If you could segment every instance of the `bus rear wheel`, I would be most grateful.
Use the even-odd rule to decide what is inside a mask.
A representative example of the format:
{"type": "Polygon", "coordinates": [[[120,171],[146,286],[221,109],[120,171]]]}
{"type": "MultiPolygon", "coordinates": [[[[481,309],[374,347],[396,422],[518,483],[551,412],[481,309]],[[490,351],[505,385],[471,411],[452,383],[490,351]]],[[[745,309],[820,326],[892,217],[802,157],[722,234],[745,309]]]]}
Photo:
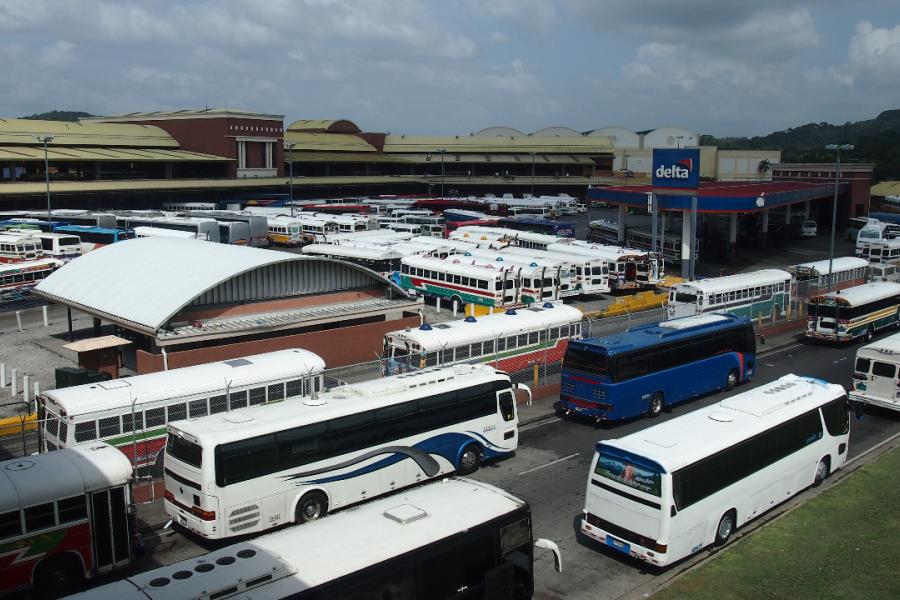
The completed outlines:
{"type": "Polygon", "coordinates": [[[76,592],[83,580],[78,567],[77,560],[62,556],[47,561],[40,565],[34,574],[33,589],[32,597],[36,600],[47,600],[56,599],[76,592]]]}
{"type": "Polygon", "coordinates": [[[478,470],[481,462],[481,453],[475,444],[470,444],[464,449],[459,461],[459,466],[457,470],[460,475],[468,475],[478,470]]]}
{"type": "Polygon", "coordinates": [[[830,473],[830,459],[827,457],[823,457],[817,465],[816,471],[813,483],[813,487],[819,486],[827,478],[830,473]]]}
{"type": "Polygon", "coordinates": [[[659,416],[661,414],[664,404],[664,399],[662,393],[656,392],[651,396],[647,412],[647,415],[652,418],[659,416]]]}
{"type": "Polygon", "coordinates": [[[327,499],[323,493],[317,491],[313,491],[306,494],[302,497],[295,510],[295,523],[305,523],[313,521],[325,515],[327,511],[327,499]]]}
{"type": "Polygon", "coordinates": [[[729,391],[733,390],[736,386],[738,381],[738,373],[737,369],[731,369],[728,374],[726,382],[725,390],[729,391]]]}
{"type": "Polygon", "coordinates": [[[720,520],[716,530],[714,545],[717,547],[722,546],[728,542],[736,528],[736,515],[733,509],[725,513],[720,520]]]}
{"type": "Polygon", "coordinates": [[[864,335],[864,339],[866,343],[870,342],[873,338],[875,333],[874,326],[870,325],[867,329],[864,335]]]}

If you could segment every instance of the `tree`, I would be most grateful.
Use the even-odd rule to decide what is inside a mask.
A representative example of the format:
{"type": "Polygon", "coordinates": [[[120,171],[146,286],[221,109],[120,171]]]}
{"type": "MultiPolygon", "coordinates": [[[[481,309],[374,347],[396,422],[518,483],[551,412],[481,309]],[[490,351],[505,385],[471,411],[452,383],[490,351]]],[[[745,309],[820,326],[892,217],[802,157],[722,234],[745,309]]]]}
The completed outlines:
{"type": "Polygon", "coordinates": [[[762,181],[767,173],[771,170],[771,163],[768,159],[764,159],[759,162],[758,167],[759,181],[762,181]]]}

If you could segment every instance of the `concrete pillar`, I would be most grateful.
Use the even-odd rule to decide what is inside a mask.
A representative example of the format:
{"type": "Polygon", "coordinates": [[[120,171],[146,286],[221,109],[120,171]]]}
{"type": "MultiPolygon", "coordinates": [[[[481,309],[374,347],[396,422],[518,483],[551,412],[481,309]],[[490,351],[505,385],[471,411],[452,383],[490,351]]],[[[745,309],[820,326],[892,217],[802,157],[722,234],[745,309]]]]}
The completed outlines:
{"type": "MultiPolygon", "coordinates": [[[[789,225],[791,221],[791,205],[787,205],[785,208],[786,212],[785,213],[785,225],[789,225]]],[[[766,211],[766,216],[768,216],[768,211],[766,211]]],[[[767,228],[766,230],[763,231],[767,231],[767,228]]]]}
{"type": "Polygon", "coordinates": [[[811,201],[807,200],[804,203],[804,214],[805,218],[809,218],[810,214],[810,202],[811,201]]]}
{"type": "Polygon", "coordinates": [[[6,363],[0,363],[0,388],[5,388],[7,384],[7,378],[6,363]]]}
{"type": "Polygon", "coordinates": [[[737,231],[737,223],[738,217],[737,213],[731,213],[729,216],[729,234],[728,238],[730,255],[734,256],[735,252],[737,231]]]}
{"type": "Polygon", "coordinates": [[[26,404],[30,401],[31,387],[31,379],[29,375],[23,375],[23,400],[26,404]]]}
{"type": "Polygon", "coordinates": [[[93,320],[93,326],[94,336],[99,337],[101,334],[101,319],[94,317],[93,320]]]}
{"type": "Polygon", "coordinates": [[[769,209],[763,211],[762,226],[761,230],[764,234],[768,233],[769,223],[769,209]]]}
{"type": "Polygon", "coordinates": [[[618,205],[618,228],[617,239],[620,244],[624,244],[626,235],[626,225],[627,207],[623,204],[618,205]]]}
{"type": "Polygon", "coordinates": [[[691,252],[690,243],[692,237],[691,232],[691,215],[690,211],[682,211],[682,218],[681,245],[681,276],[685,278],[689,278],[691,252]]]}
{"type": "Polygon", "coordinates": [[[436,296],[435,301],[435,313],[438,314],[441,312],[441,298],[436,296]]]}
{"type": "Polygon", "coordinates": [[[11,371],[11,396],[15,397],[18,393],[18,369],[14,368],[11,371]]]}
{"type": "Polygon", "coordinates": [[[42,312],[44,328],[49,326],[48,311],[48,307],[46,304],[42,306],[42,312]]]}

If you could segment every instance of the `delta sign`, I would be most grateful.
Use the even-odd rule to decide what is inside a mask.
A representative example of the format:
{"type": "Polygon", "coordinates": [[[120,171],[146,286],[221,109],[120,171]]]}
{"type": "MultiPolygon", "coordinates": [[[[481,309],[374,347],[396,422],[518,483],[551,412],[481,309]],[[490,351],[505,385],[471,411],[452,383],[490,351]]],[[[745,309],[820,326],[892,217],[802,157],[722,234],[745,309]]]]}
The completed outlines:
{"type": "Polygon", "coordinates": [[[652,184],[653,188],[683,189],[698,189],[699,183],[700,151],[696,149],[653,149],[653,169],[652,184]]]}

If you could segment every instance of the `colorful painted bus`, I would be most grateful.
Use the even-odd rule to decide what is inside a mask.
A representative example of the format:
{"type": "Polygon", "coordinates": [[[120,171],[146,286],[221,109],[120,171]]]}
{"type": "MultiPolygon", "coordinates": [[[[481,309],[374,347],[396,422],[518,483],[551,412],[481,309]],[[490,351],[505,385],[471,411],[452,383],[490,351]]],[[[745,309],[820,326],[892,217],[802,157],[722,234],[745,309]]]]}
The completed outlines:
{"type": "Polygon", "coordinates": [[[446,260],[453,260],[457,258],[464,262],[474,260],[474,264],[482,266],[511,266],[517,268],[522,288],[521,293],[524,303],[535,302],[553,301],[580,294],[574,266],[567,261],[557,258],[534,258],[508,253],[502,253],[490,249],[470,248],[463,253],[449,255],[446,260]]]}
{"type": "MultiPolygon", "coordinates": [[[[824,260],[799,264],[788,267],[787,270],[799,284],[798,288],[805,288],[815,292],[842,289],[859,285],[866,283],[869,268],[869,264],[865,259],[854,257],[835,257],[831,262],[832,270],[829,274],[829,260],[824,260]]],[[[900,240],[898,240],[898,250],[900,250],[900,240]]]]}
{"type": "Polygon", "coordinates": [[[622,333],[570,342],[562,364],[560,401],[555,407],[558,413],[580,415],[600,421],[617,421],[645,414],[651,417],[658,416],[663,409],[707,393],[722,389],[732,390],[737,384],[750,380],[755,373],[756,343],[751,321],[746,318],[720,314],[687,317],[636,327],[622,333]]]}
{"type": "Polygon", "coordinates": [[[324,360],[312,353],[298,348],[279,351],[125,378],[45,391],[38,398],[41,449],[46,452],[87,442],[102,440],[120,449],[137,466],[152,466],[151,474],[161,474],[167,422],[230,411],[309,395],[323,388],[324,360]]]}
{"type": "Polygon", "coordinates": [[[44,257],[41,241],[31,232],[18,232],[2,231],[0,234],[0,264],[7,263],[19,263],[27,261],[33,261],[44,257]]]}
{"type": "Polygon", "coordinates": [[[360,246],[345,244],[310,244],[303,247],[302,253],[309,255],[321,256],[353,263],[370,269],[386,277],[400,268],[400,260],[404,255],[388,247],[360,246]]]}
{"type": "Polygon", "coordinates": [[[11,302],[26,299],[31,289],[61,266],[61,262],[55,259],[42,259],[38,260],[7,264],[0,264],[0,303],[11,302]]]}
{"type": "Polygon", "coordinates": [[[420,294],[440,299],[447,299],[461,306],[469,303],[497,308],[521,305],[525,301],[521,296],[521,287],[516,268],[511,266],[502,266],[497,268],[473,265],[471,260],[465,261],[458,259],[450,261],[428,256],[407,256],[401,259],[401,267],[397,277],[397,282],[403,289],[414,290],[420,294]]]}
{"type": "Polygon", "coordinates": [[[83,581],[127,566],[133,558],[135,527],[131,491],[132,465],[119,451],[102,442],[94,442],[51,453],[0,461],[0,595],[31,589],[33,598],[44,599],[57,598],[76,591],[83,581]]]}
{"type": "Polygon", "coordinates": [[[765,269],[752,272],[680,283],[673,287],[669,295],[667,310],[669,318],[674,318],[712,312],[726,312],[730,314],[751,318],[776,316],[785,314],[794,295],[794,280],[789,272],[775,269],[765,269]]]}
{"type": "Polygon", "coordinates": [[[868,342],[883,328],[900,326],[900,283],[888,282],[873,282],[820,295],[808,299],[806,337],[828,341],[848,342],[861,338],[868,342]]]}
{"type": "Polygon", "coordinates": [[[435,324],[424,324],[417,328],[393,331],[385,334],[383,357],[388,360],[387,373],[392,374],[426,367],[465,362],[485,362],[502,371],[511,373],[525,369],[535,362],[560,362],[570,340],[581,338],[582,311],[558,302],[522,309],[510,309],[504,312],[435,324]]]}

